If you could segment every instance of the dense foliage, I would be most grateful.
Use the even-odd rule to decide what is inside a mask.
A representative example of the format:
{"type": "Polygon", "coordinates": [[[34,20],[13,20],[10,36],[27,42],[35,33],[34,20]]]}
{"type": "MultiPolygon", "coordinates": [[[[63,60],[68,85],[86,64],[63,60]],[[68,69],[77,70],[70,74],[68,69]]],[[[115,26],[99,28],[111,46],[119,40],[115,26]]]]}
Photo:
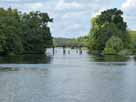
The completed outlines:
{"type": "Polygon", "coordinates": [[[53,41],[55,47],[60,47],[64,46],[69,47],[80,47],[78,46],[87,47],[88,45],[88,36],[82,36],[84,37],[72,38],[54,38],[53,41]]]}
{"type": "Polygon", "coordinates": [[[113,36],[107,41],[106,46],[104,49],[104,53],[107,54],[115,54],[122,50],[124,47],[122,40],[118,37],[114,36],[113,36]]]}
{"type": "Polygon", "coordinates": [[[135,49],[136,49],[136,31],[129,31],[130,44],[130,48],[135,49]]]}
{"type": "Polygon", "coordinates": [[[52,39],[49,27],[48,26],[48,22],[52,22],[52,19],[50,19],[47,13],[35,12],[25,13],[23,14],[15,9],[10,9],[12,8],[6,9],[0,8],[0,54],[11,55],[9,54],[14,54],[31,53],[44,53],[45,49],[46,48],[51,46],[52,44],[52,39]]]}
{"type": "Polygon", "coordinates": [[[72,45],[74,41],[74,39],[70,38],[65,38],[60,37],[56,38],[53,38],[53,43],[55,47],[59,47],[66,46],[68,47],[72,45]]]}
{"type": "MultiPolygon", "coordinates": [[[[100,53],[104,52],[105,46],[107,50],[107,48],[106,44],[108,40],[114,36],[115,37],[120,39],[122,43],[126,45],[127,48],[127,44],[129,40],[128,37],[127,26],[126,21],[125,23],[122,16],[123,12],[122,11],[115,8],[116,9],[111,9],[104,11],[99,15],[93,18],[92,21],[92,28],[90,32],[89,39],[89,47],[90,51],[96,51],[100,53]]],[[[115,45],[118,46],[118,45],[119,44],[115,45]]],[[[113,44],[115,43],[110,43],[113,44]]],[[[114,48],[113,50],[115,50],[114,48]]]]}
{"type": "Polygon", "coordinates": [[[88,47],[88,44],[89,40],[88,36],[82,36],[84,37],[80,37],[76,39],[77,42],[79,46],[88,47]]]}

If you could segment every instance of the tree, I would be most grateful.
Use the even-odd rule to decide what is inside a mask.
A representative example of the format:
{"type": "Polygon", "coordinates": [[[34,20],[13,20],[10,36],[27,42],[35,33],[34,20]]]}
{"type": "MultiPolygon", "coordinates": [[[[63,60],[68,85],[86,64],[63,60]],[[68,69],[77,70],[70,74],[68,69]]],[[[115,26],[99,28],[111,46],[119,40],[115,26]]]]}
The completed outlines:
{"type": "Polygon", "coordinates": [[[18,54],[22,53],[23,49],[20,36],[20,21],[18,11],[15,9],[11,10],[13,9],[10,8],[6,10],[2,9],[0,9],[0,29],[1,27],[0,33],[1,37],[0,35],[0,53],[3,54],[7,55],[12,54],[18,54]]]}
{"type": "Polygon", "coordinates": [[[117,10],[115,7],[115,9],[111,9],[104,11],[99,15],[98,15],[92,19],[92,29],[90,30],[89,39],[89,47],[90,51],[96,50],[97,51],[100,53],[103,52],[104,48],[106,47],[106,43],[112,36],[116,36],[120,38],[123,42],[123,43],[127,44],[128,43],[128,39],[127,26],[126,22],[123,21],[123,17],[122,16],[123,12],[121,10],[117,10]]]}
{"type": "Polygon", "coordinates": [[[52,37],[50,32],[50,28],[48,26],[48,22],[52,22],[54,20],[50,18],[47,13],[36,12],[24,13],[23,14],[16,9],[12,9],[10,8],[6,9],[0,8],[0,54],[11,55],[27,53],[44,53],[45,49],[52,46],[52,37]]]}
{"type": "Polygon", "coordinates": [[[46,47],[47,48],[52,46],[52,37],[50,32],[50,28],[48,26],[48,22],[52,22],[52,19],[50,19],[47,13],[33,12],[28,13],[30,14],[24,14],[22,18],[23,27],[23,31],[21,32],[23,32],[22,36],[24,40],[23,42],[24,48],[25,53],[44,53],[46,47]]]}

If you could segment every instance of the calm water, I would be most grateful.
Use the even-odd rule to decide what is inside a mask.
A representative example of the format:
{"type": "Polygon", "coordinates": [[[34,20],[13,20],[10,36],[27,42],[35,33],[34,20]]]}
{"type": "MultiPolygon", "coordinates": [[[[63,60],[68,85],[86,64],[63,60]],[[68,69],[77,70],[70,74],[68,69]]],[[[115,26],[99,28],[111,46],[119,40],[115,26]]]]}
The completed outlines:
{"type": "Polygon", "coordinates": [[[136,96],[135,98],[136,92],[136,64],[134,56],[127,57],[117,56],[96,56],[88,55],[84,50],[82,54],[77,53],[79,51],[67,49],[64,56],[62,49],[55,49],[55,55],[53,56],[50,49],[47,51],[49,55],[29,55],[9,57],[0,57],[0,102],[135,102],[136,100],[136,96]]]}

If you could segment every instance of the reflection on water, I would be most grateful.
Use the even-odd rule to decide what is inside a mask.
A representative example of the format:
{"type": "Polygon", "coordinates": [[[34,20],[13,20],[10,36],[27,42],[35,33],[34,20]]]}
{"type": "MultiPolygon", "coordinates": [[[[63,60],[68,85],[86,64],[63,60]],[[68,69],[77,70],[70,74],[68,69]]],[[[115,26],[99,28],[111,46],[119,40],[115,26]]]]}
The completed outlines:
{"type": "Polygon", "coordinates": [[[6,67],[2,67],[0,68],[0,72],[4,72],[13,71],[18,71],[19,69],[18,68],[14,68],[10,67],[8,69],[7,65],[6,67]]]}
{"type": "Polygon", "coordinates": [[[129,60],[129,57],[125,56],[113,55],[105,55],[101,56],[97,55],[99,56],[95,55],[97,56],[93,56],[94,61],[99,62],[125,62],[129,60]]]}
{"type": "Polygon", "coordinates": [[[52,58],[53,57],[45,55],[41,54],[42,55],[34,54],[36,55],[29,54],[25,54],[27,55],[22,55],[12,56],[8,56],[0,57],[0,63],[15,63],[20,64],[25,63],[25,64],[29,63],[33,64],[44,63],[50,63],[50,62],[52,58]]]}
{"type": "Polygon", "coordinates": [[[115,56],[96,56],[88,55],[86,51],[83,51],[81,55],[77,49],[66,49],[65,55],[63,55],[63,49],[54,49],[53,56],[50,49],[47,56],[43,55],[29,55],[9,57],[1,57],[0,60],[0,102],[135,102],[136,100],[135,93],[136,95],[136,79],[135,81],[136,73],[136,65],[134,56],[129,57],[115,56]]]}

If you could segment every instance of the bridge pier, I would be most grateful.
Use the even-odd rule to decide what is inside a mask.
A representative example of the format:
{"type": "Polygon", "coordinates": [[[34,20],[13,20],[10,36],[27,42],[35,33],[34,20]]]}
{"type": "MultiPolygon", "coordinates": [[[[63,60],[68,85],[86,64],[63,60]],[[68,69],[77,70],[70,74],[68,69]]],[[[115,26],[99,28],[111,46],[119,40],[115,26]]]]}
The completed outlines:
{"type": "MultiPolygon", "coordinates": [[[[77,46],[79,47],[74,47],[75,52],[76,54],[80,54],[81,55],[83,53],[82,46],[77,46]]],[[[71,50],[69,49],[66,50],[66,46],[62,46],[62,51],[63,55],[67,54],[70,55],[71,53],[72,48],[71,50]]],[[[52,55],[56,55],[54,54],[57,53],[57,49],[56,51],[55,46],[53,46],[52,49],[52,55]]]]}
{"type": "Polygon", "coordinates": [[[82,47],[80,45],[79,50],[79,54],[82,54],[82,47]]]}
{"type": "Polygon", "coordinates": [[[52,52],[54,56],[55,53],[55,47],[53,45],[52,52]]]}
{"type": "Polygon", "coordinates": [[[63,47],[63,55],[67,54],[66,53],[66,50],[64,45],[63,47]]]}

